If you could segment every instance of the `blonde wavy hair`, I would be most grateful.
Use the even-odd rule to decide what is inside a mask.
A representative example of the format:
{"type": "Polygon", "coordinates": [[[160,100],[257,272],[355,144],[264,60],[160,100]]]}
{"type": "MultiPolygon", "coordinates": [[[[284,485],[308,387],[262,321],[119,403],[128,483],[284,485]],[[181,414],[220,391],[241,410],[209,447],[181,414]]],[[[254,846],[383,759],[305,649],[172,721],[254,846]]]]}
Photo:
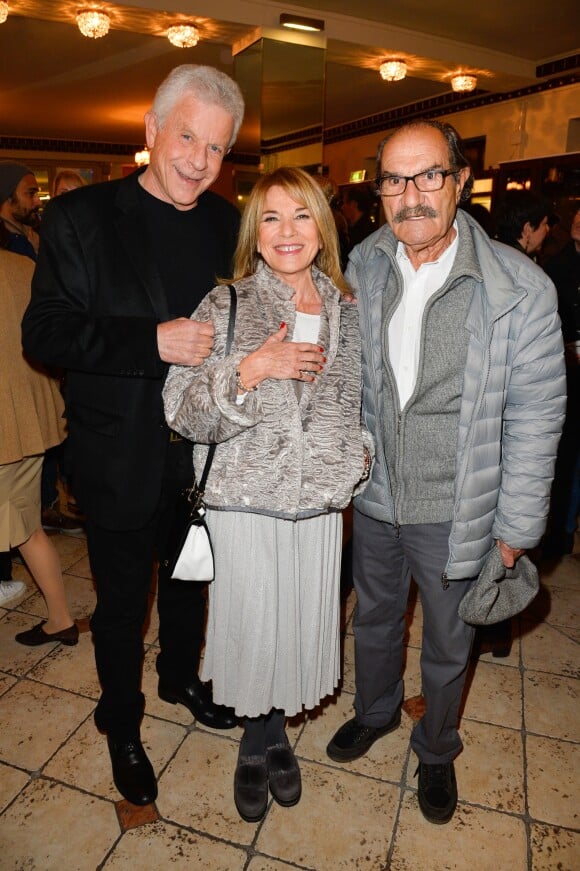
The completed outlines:
{"type": "Polygon", "coordinates": [[[267,192],[274,186],[280,187],[299,205],[308,209],[317,226],[321,247],[314,261],[315,265],[328,277],[341,292],[346,294],[352,292],[347,283],[341,270],[338,240],[335,222],[328,202],[319,184],[305,171],[296,167],[280,167],[259,178],[252,190],[243,214],[237,247],[234,257],[234,281],[253,275],[262,259],[258,251],[258,235],[267,192]]]}

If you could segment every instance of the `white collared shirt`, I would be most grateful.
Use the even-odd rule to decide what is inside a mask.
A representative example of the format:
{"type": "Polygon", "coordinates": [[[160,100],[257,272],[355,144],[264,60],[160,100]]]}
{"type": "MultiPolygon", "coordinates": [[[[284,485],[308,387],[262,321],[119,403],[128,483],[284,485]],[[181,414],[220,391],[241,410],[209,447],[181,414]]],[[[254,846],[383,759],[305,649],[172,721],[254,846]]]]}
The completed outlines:
{"type": "Polygon", "coordinates": [[[394,374],[398,390],[401,410],[406,405],[415,388],[419,365],[421,332],[424,310],[430,298],[442,287],[450,272],[456,255],[459,233],[456,220],[453,225],[456,233],[454,240],[436,261],[423,264],[416,271],[408,257],[403,243],[398,243],[396,257],[403,281],[403,295],[390,321],[388,331],[390,361],[394,374]]]}

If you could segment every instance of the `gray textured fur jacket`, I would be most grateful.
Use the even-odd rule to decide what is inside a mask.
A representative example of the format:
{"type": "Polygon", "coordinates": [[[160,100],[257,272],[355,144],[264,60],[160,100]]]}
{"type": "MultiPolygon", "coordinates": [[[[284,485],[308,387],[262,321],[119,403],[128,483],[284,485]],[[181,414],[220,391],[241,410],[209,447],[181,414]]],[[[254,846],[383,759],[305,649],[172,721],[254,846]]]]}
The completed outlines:
{"type": "Polygon", "coordinates": [[[340,510],[348,504],[363,472],[363,438],[360,419],[361,372],[357,305],[344,301],[336,288],[324,274],[313,267],[314,280],[323,300],[319,341],[328,359],[323,372],[313,383],[305,384],[299,401],[293,381],[268,379],[246,395],[243,404],[237,404],[236,370],[242,358],[257,348],[285,322],[292,337],[295,321],[292,289],[274,276],[267,266],[261,265],[256,274],[236,283],[238,302],[233,346],[229,357],[224,357],[231,294],[225,285],[211,291],[191,317],[215,323],[215,344],[211,356],[199,367],[171,366],[163,393],[166,417],[170,427],[197,444],[194,449],[194,463],[197,475],[201,475],[209,443],[218,443],[206,488],[206,504],[213,509],[250,511],[291,519],[312,516],[331,510],[340,510]]]}
{"type": "MultiPolygon", "coordinates": [[[[548,276],[526,256],[502,244],[491,242],[476,222],[460,210],[457,216],[460,240],[458,253],[447,282],[468,280],[475,283],[465,325],[470,337],[461,399],[456,462],[454,509],[449,543],[450,554],[445,574],[452,580],[477,576],[494,539],[501,539],[511,547],[527,549],[537,545],[545,528],[556,453],[564,416],[565,384],[562,338],[555,289],[548,276]]],[[[363,352],[363,421],[375,438],[376,456],[368,486],[354,503],[364,515],[395,524],[393,496],[382,443],[383,373],[388,326],[382,316],[384,298],[400,292],[400,274],[395,259],[397,240],[386,225],[367,238],[351,252],[347,278],[357,294],[363,352]]]]}

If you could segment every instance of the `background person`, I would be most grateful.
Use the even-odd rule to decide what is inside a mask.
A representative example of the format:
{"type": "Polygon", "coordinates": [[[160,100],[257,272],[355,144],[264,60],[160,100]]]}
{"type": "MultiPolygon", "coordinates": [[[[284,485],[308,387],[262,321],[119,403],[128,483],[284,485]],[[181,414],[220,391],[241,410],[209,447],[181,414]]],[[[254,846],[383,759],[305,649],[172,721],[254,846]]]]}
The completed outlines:
{"type": "Polygon", "coordinates": [[[87,183],[80,173],[74,170],[68,169],[64,169],[59,171],[55,177],[52,196],[57,197],[69,191],[77,189],[86,186],[87,183]]]}
{"type": "MultiPolygon", "coordinates": [[[[215,352],[198,368],[171,367],[164,392],[169,425],[196,442],[218,442],[205,493],[216,564],[215,580],[210,586],[210,607],[203,676],[212,679],[216,700],[233,707],[245,722],[234,781],[234,800],[243,819],[257,822],[267,810],[268,786],[277,802],[288,807],[300,800],[300,772],[285,732],[285,717],[314,707],[335,689],[339,675],[339,598],[342,513],[368,462],[360,425],[360,351],[356,306],[342,298],[348,288],[341,274],[333,216],[318,183],[300,169],[287,167],[276,170],[257,181],[245,208],[234,267],[238,300],[235,336],[231,355],[222,359],[230,305],[227,288],[217,288],[203,301],[194,316],[216,323],[215,352]]],[[[195,447],[195,469],[201,470],[205,448],[195,447]]]]}
{"type": "Polygon", "coordinates": [[[0,162],[0,245],[8,250],[28,257],[36,262],[39,244],[38,228],[40,207],[39,186],[33,171],[22,164],[11,162],[0,162]]]}
{"type": "Polygon", "coordinates": [[[551,209],[549,201],[542,196],[532,191],[521,190],[511,190],[505,194],[494,211],[493,219],[495,226],[497,240],[513,247],[535,260],[550,231],[549,220],[551,209]]]}
{"type": "Polygon", "coordinates": [[[357,602],[354,622],[356,689],[353,717],[338,730],[327,747],[328,756],[339,763],[360,758],[379,739],[399,727],[404,693],[402,675],[405,614],[411,574],[419,587],[423,614],[421,673],[426,712],[412,730],[411,745],[418,758],[418,797],[420,810],[430,823],[448,823],[457,807],[457,787],[453,761],[462,749],[458,717],[474,630],[460,619],[456,609],[496,544],[505,566],[510,567],[526,549],[536,546],[544,530],[557,445],[562,424],[565,396],[561,337],[554,287],[542,271],[518,252],[491,242],[482,228],[457,206],[471,192],[471,171],[455,128],[437,121],[418,121],[402,126],[379,144],[377,180],[387,224],[352,252],[347,276],[357,294],[363,359],[363,419],[376,440],[376,458],[366,490],[354,500],[353,573],[357,602]]]}
{"type": "Polygon", "coordinates": [[[42,529],[40,517],[40,483],[43,452],[64,439],[63,402],[56,382],[45,373],[29,364],[22,352],[20,336],[20,321],[29,301],[33,264],[29,259],[0,248],[0,386],[2,400],[2,415],[0,421],[0,550],[5,551],[17,547],[46,601],[49,618],[15,636],[19,643],[32,646],[58,641],[72,646],[78,642],[78,631],[67,606],[59,557],[54,547],[42,529]]]}
{"type": "Polygon", "coordinates": [[[232,728],[236,722],[233,712],[214,706],[209,688],[202,685],[197,674],[203,635],[205,607],[202,585],[171,581],[164,570],[165,550],[180,490],[191,484],[191,445],[169,430],[163,416],[162,387],[170,363],[200,365],[213,346],[213,325],[189,319],[190,313],[215,283],[215,275],[229,273],[240,217],[234,206],[208,190],[219,174],[224,157],[235,140],[245,110],[240,90],[228,76],[211,67],[184,65],[175,68],[160,86],[144,122],[151,161],[147,168],[118,181],[89,186],[53,199],[46,208],[32,300],[23,322],[24,346],[31,356],[66,369],[66,405],[71,484],[86,515],[88,551],[97,591],[97,605],[91,621],[97,668],[103,691],[94,714],[97,727],[106,733],[116,787],[128,801],[145,805],[157,797],[156,778],[139,736],[145,701],[141,688],[144,626],[155,556],[159,556],[158,604],[159,616],[158,694],[167,702],[184,704],[200,722],[215,728],[232,728]]]}
{"type": "Polygon", "coordinates": [[[558,296],[558,304],[565,346],[567,393],[566,419],[559,448],[552,494],[549,531],[542,545],[542,554],[547,557],[559,557],[573,552],[575,531],[578,527],[578,514],[580,510],[580,203],[577,203],[571,221],[569,242],[561,252],[545,263],[545,270],[554,282],[558,296]]]}
{"type": "Polygon", "coordinates": [[[376,225],[373,221],[371,214],[374,202],[371,192],[365,185],[343,187],[342,196],[342,213],[347,220],[350,245],[351,249],[377,229],[376,225]]]}

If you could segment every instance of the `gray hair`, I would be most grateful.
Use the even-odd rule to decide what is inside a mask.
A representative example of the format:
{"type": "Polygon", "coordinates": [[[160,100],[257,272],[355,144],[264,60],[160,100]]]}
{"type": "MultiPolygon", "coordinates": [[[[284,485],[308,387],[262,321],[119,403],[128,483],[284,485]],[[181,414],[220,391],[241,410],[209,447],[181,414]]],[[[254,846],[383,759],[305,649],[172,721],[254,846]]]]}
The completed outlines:
{"type": "Polygon", "coordinates": [[[411,129],[418,129],[422,127],[426,127],[438,130],[447,142],[450,169],[458,172],[464,168],[469,168],[470,173],[463,188],[460,201],[465,202],[470,199],[474,181],[473,175],[470,164],[465,155],[463,143],[457,131],[451,124],[434,120],[417,120],[411,121],[396,128],[380,142],[377,157],[377,177],[381,176],[381,164],[382,154],[385,146],[397,133],[411,129]]]}
{"type": "Polygon", "coordinates": [[[228,148],[232,146],[237,137],[244,115],[244,100],[240,89],[236,82],[227,75],[213,67],[191,64],[184,64],[174,68],[158,88],[153,103],[151,111],[156,116],[159,127],[163,126],[168,115],[184,94],[191,93],[203,103],[218,105],[231,115],[234,122],[234,128],[228,148]]]}

